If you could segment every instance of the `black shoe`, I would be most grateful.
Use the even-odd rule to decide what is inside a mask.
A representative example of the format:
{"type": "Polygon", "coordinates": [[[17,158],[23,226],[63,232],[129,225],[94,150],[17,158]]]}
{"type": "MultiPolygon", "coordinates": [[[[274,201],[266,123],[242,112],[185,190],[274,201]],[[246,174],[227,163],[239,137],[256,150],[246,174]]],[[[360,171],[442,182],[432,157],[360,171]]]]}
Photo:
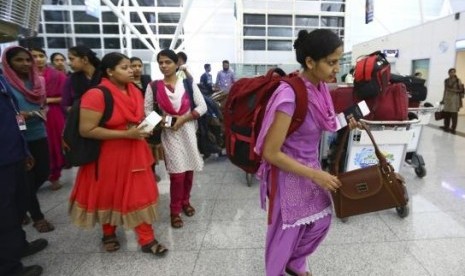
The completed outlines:
{"type": "Polygon", "coordinates": [[[442,126],[440,126],[440,130],[441,129],[445,132],[449,132],[449,128],[442,126]]]}
{"type": "Polygon", "coordinates": [[[41,266],[37,265],[30,265],[32,266],[27,266],[23,267],[22,271],[17,274],[17,276],[38,276],[42,274],[43,270],[43,269],[41,266]]]}
{"type": "Polygon", "coordinates": [[[454,129],[450,129],[449,132],[452,134],[456,134],[456,131],[454,129]]]}
{"type": "Polygon", "coordinates": [[[49,242],[45,239],[43,239],[41,238],[28,243],[28,244],[24,250],[23,249],[22,257],[26,257],[34,254],[42,250],[47,247],[48,243],[49,242]]]}

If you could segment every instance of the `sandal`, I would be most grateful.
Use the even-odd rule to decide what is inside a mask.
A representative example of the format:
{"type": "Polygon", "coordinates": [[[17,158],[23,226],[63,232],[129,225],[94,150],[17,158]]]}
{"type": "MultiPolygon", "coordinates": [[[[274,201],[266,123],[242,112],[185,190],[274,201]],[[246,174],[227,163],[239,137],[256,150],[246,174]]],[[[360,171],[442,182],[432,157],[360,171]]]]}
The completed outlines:
{"type": "Polygon", "coordinates": [[[112,234],[114,235],[103,236],[102,240],[104,247],[107,252],[114,252],[120,249],[120,245],[118,240],[117,239],[116,235],[112,234]]]}
{"type": "Polygon", "coordinates": [[[148,244],[141,247],[142,252],[146,253],[150,253],[156,256],[161,257],[165,256],[168,251],[168,250],[165,246],[161,244],[155,239],[156,240],[154,240],[148,244]]]}
{"type": "Polygon", "coordinates": [[[51,223],[44,219],[41,219],[41,220],[34,222],[32,226],[39,232],[42,233],[50,232],[54,230],[56,228],[51,223]]]}
{"type": "Polygon", "coordinates": [[[172,227],[177,229],[178,228],[184,227],[183,226],[183,222],[180,216],[181,215],[171,215],[171,225],[172,227]]]}
{"type": "Polygon", "coordinates": [[[195,210],[189,203],[187,206],[186,204],[183,208],[183,210],[186,216],[191,217],[195,214],[195,210]]]}
{"type": "MultiPolygon", "coordinates": [[[[299,276],[299,274],[286,267],[285,270],[286,273],[291,276],[299,276]]],[[[311,276],[312,274],[310,272],[306,272],[305,275],[306,276],[311,276]]]]}

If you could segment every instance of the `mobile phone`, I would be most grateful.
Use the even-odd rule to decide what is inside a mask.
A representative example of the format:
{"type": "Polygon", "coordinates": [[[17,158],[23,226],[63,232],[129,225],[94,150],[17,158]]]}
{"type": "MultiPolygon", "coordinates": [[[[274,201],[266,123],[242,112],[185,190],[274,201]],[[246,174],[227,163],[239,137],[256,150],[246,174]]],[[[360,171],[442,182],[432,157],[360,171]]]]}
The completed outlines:
{"type": "Polygon", "coordinates": [[[173,127],[176,122],[177,118],[175,117],[173,117],[169,115],[168,114],[165,118],[165,126],[173,127]]]}

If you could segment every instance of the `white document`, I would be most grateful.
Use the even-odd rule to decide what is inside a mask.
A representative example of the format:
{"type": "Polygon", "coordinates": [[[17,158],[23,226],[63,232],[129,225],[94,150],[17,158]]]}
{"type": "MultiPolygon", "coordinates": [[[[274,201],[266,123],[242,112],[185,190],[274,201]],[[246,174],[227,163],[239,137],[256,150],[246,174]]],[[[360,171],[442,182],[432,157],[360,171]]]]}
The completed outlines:
{"type": "Polygon", "coordinates": [[[139,126],[139,127],[145,125],[143,129],[147,132],[151,132],[162,119],[162,118],[159,114],[154,111],[152,111],[141,123],[139,126]]]}

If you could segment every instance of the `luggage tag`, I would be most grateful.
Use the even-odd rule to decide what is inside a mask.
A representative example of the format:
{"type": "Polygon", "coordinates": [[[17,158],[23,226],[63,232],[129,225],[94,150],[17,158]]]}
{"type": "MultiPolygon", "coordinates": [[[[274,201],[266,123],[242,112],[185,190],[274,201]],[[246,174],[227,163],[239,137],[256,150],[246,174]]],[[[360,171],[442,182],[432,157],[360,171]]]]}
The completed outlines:
{"type": "Polygon", "coordinates": [[[16,121],[17,119],[18,126],[21,131],[23,131],[27,129],[26,124],[25,118],[20,114],[17,114],[16,117],[16,121]]]}

